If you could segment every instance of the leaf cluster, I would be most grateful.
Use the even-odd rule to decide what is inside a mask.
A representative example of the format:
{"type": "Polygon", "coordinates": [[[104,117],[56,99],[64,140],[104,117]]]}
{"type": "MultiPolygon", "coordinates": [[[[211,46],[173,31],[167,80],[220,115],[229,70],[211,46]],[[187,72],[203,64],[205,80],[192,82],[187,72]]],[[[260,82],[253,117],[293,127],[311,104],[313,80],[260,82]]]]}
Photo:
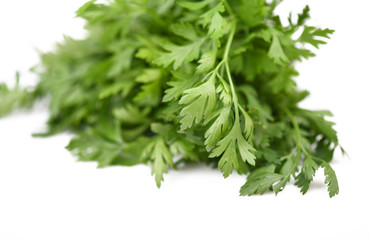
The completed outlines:
{"type": "Polygon", "coordinates": [[[88,36],[81,40],[66,37],[56,50],[42,55],[40,67],[34,69],[41,79],[34,91],[21,90],[17,87],[11,91],[4,85],[0,85],[0,115],[10,112],[14,108],[28,104],[35,99],[48,96],[50,100],[49,130],[38,135],[45,136],[68,130],[74,131],[75,137],[67,148],[82,161],[97,161],[100,167],[115,165],[131,166],[137,164],[150,164],[158,188],[163,180],[163,174],[181,164],[192,162],[202,162],[218,167],[225,178],[234,172],[248,176],[240,191],[241,195],[261,194],[271,189],[277,193],[292,179],[305,195],[319,166],[324,168],[330,198],[339,192],[337,178],[329,163],[332,159],[334,150],[339,146],[334,124],[325,118],[332,115],[327,111],[312,111],[300,108],[299,104],[309,93],[299,90],[294,79],[298,74],[295,68],[295,62],[315,56],[307,46],[320,47],[334,30],[317,28],[306,24],[309,14],[309,7],[305,8],[295,22],[290,15],[288,25],[284,26],[274,11],[280,1],[250,0],[115,0],[105,4],[99,4],[92,0],[83,5],[77,12],[77,16],[85,19],[88,36]]]}

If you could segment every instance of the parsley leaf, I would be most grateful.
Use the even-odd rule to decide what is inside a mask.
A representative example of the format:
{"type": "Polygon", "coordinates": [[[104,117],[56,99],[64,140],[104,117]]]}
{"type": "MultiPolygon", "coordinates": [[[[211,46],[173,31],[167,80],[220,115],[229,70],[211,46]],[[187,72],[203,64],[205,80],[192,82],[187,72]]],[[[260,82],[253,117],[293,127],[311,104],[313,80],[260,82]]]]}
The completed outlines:
{"type": "Polygon", "coordinates": [[[152,174],[155,175],[155,180],[158,187],[160,187],[163,180],[163,174],[168,172],[168,168],[167,166],[173,167],[173,161],[172,159],[173,157],[171,153],[167,147],[164,141],[161,137],[158,137],[147,145],[143,152],[142,158],[150,160],[152,165],[152,174]]]}
{"type": "Polygon", "coordinates": [[[326,177],[325,179],[325,183],[329,186],[328,187],[329,196],[332,197],[339,193],[339,188],[337,179],[336,175],[334,171],[328,163],[324,162],[323,161],[322,165],[324,168],[324,173],[326,177]]]}
{"type": "Polygon", "coordinates": [[[193,126],[194,123],[197,124],[205,117],[209,116],[212,112],[216,104],[216,93],[215,84],[216,74],[212,73],[206,82],[197,87],[189,89],[184,91],[184,94],[179,103],[182,104],[189,104],[183,108],[180,114],[183,117],[180,122],[181,124],[181,129],[184,130],[193,126]]]}
{"type": "Polygon", "coordinates": [[[202,43],[201,41],[197,41],[186,45],[179,46],[175,44],[169,42],[164,44],[163,47],[168,52],[160,53],[158,57],[158,58],[153,61],[160,66],[167,67],[171,65],[173,62],[173,69],[175,70],[179,68],[183,63],[192,61],[199,58],[200,50],[200,48],[202,43]]]}

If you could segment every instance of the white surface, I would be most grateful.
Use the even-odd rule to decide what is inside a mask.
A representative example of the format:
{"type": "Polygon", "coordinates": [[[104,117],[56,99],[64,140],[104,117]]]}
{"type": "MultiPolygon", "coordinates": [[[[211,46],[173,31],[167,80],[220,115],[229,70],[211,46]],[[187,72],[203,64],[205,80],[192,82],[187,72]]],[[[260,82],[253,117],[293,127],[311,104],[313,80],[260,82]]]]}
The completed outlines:
{"type": "MultiPolygon", "coordinates": [[[[0,120],[0,240],[70,240],[164,239],[370,239],[369,153],[369,80],[368,10],[370,6],[368,0],[342,1],[308,1],[286,0],[278,9],[285,15],[291,10],[296,12],[309,2],[314,24],[336,29],[333,39],[318,52],[318,56],[297,66],[301,74],[298,80],[299,86],[312,92],[311,97],[303,105],[312,109],[328,108],[334,113],[340,140],[352,159],[345,159],[338,154],[333,164],[340,183],[340,195],[330,199],[323,184],[323,172],[319,171],[313,185],[305,196],[301,196],[298,189],[291,184],[276,197],[271,193],[262,196],[238,197],[239,188],[244,182],[244,177],[233,175],[225,180],[218,171],[201,166],[190,167],[177,172],[170,170],[161,189],[157,190],[148,166],[139,166],[130,168],[116,167],[96,170],[96,163],[78,163],[65,148],[70,138],[67,133],[46,139],[31,138],[30,134],[43,128],[47,115],[47,111],[38,109],[31,113],[17,113],[0,120]]],[[[37,63],[38,59],[34,47],[44,51],[50,49],[53,43],[62,39],[63,33],[77,37],[83,36],[82,21],[73,18],[73,13],[83,0],[8,0],[3,0],[0,9],[0,81],[12,82],[15,70],[21,70],[23,84],[33,84],[36,77],[26,73],[27,68],[37,63]]]]}

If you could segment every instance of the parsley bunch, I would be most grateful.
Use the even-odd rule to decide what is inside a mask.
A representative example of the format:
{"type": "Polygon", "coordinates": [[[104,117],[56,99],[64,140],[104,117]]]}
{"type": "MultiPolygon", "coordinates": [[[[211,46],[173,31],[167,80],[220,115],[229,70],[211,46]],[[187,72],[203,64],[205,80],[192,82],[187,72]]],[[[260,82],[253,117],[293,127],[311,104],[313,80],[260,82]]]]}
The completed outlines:
{"type": "Polygon", "coordinates": [[[306,193],[318,167],[324,168],[330,198],[339,192],[337,177],[329,164],[339,143],[332,123],[324,119],[332,114],[327,111],[311,111],[297,106],[309,93],[297,89],[294,77],[298,75],[293,63],[315,56],[306,46],[311,45],[317,48],[334,32],[329,29],[322,29],[306,25],[306,21],[309,17],[309,7],[304,8],[295,21],[289,16],[289,26],[284,26],[273,12],[280,1],[250,0],[115,0],[107,4],[98,4],[93,0],[84,5],[77,11],[77,15],[87,20],[88,37],[80,41],[66,37],[64,43],[58,45],[56,51],[41,55],[42,63],[33,70],[39,74],[40,82],[33,90],[21,89],[18,85],[12,90],[0,84],[0,115],[4,115],[15,108],[29,106],[34,100],[47,96],[50,100],[49,130],[37,136],[46,136],[69,130],[76,133],[67,148],[82,161],[98,161],[98,166],[150,164],[158,187],[168,169],[192,162],[201,162],[218,167],[226,179],[233,171],[247,176],[247,180],[240,190],[241,195],[262,194],[271,188],[277,194],[293,178],[302,193],[306,193]]]}

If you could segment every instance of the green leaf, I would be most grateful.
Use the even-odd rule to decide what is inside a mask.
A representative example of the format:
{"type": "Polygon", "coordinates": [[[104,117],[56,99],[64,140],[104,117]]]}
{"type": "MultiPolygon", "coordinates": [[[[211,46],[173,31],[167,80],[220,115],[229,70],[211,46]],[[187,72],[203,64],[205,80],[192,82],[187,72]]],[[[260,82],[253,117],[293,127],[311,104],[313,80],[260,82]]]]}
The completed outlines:
{"type": "Polygon", "coordinates": [[[310,9],[308,5],[306,5],[301,14],[298,15],[297,25],[300,26],[302,26],[306,21],[307,20],[310,18],[310,13],[309,15],[310,9]]]}
{"type": "Polygon", "coordinates": [[[266,173],[264,172],[270,173],[274,173],[276,168],[276,165],[272,164],[268,164],[270,165],[261,166],[258,168],[257,168],[254,170],[249,174],[247,179],[250,180],[256,178],[256,176],[260,175],[262,173],[266,173]]]}
{"type": "Polygon", "coordinates": [[[325,38],[329,39],[331,34],[335,33],[334,32],[334,30],[327,29],[322,29],[309,26],[305,26],[304,30],[298,40],[299,42],[308,43],[315,47],[315,48],[319,48],[319,45],[326,44],[326,42],[317,38],[317,37],[321,38],[325,38]]]}
{"type": "Polygon", "coordinates": [[[337,132],[333,129],[334,123],[329,121],[326,121],[324,117],[326,116],[330,116],[333,114],[329,113],[320,111],[311,111],[303,109],[299,110],[300,115],[301,115],[307,119],[310,123],[312,128],[316,130],[318,132],[322,134],[326,137],[332,142],[338,145],[338,141],[337,132]]]}
{"type": "Polygon", "coordinates": [[[79,16],[83,16],[91,7],[95,5],[96,0],[91,0],[87,2],[76,11],[76,15],[79,16]]]}
{"type": "Polygon", "coordinates": [[[80,161],[97,161],[99,168],[105,167],[111,165],[116,161],[120,161],[121,164],[128,165],[136,164],[140,163],[139,159],[135,159],[135,163],[132,163],[132,160],[126,157],[124,153],[125,148],[126,144],[122,140],[119,126],[116,122],[115,124],[109,123],[101,122],[99,126],[95,129],[91,128],[86,132],[71,140],[69,144],[66,148],[71,151],[74,155],[78,157],[80,161]]]}
{"type": "Polygon", "coordinates": [[[163,52],[159,54],[159,56],[153,62],[160,66],[167,67],[173,64],[173,69],[175,70],[179,68],[183,63],[190,62],[199,58],[201,43],[202,45],[202,41],[196,41],[198,42],[193,42],[186,45],[180,46],[176,45],[172,43],[164,43],[163,48],[168,51],[167,52],[163,52]]]}
{"type": "Polygon", "coordinates": [[[271,32],[272,36],[272,41],[268,54],[268,56],[274,60],[276,64],[283,65],[289,61],[289,60],[285,54],[283,49],[281,45],[281,41],[280,38],[282,34],[276,30],[274,30],[271,32]]]}
{"type": "Polygon", "coordinates": [[[163,174],[168,172],[168,168],[167,166],[173,167],[173,157],[171,153],[168,149],[164,141],[161,137],[156,137],[158,138],[153,139],[151,143],[146,146],[143,153],[143,159],[148,159],[151,161],[152,165],[152,175],[155,175],[155,179],[158,189],[161,185],[162,180],[163,182],[163,174]]]}
{"type": "Polygon", "coordinates": [[[325,184],[327,184],[328,188],[329,196],[332,197],[338,194],[339,192],[339,188],[337,179],[336,175],[334,171],[328,163],[324,162],[322,164],[323,169],[324,167],[325,180],[325,184]]]}
{"type": "Polygon", "coordinates": [[[137,106],[130,104],[126,104],[125,106],[118,108],[114,109],[113,112],[114,117],[121,121],[122,123],[127,124],[140,124],[147,123],[148,121],[148,115],[150,111],[150,108],[146,108],[142,109],[137,106]]]}
{"type": "Polygon", "coordinates": [[[208,5],[211,1],[207,0],[203,1],[194,2],[186,1],[180,1],[176,2],[182,7],[190,10],[199,10],[203,8],[208,5]]]}
{"type": "Polygon", "coordinates": [[[145,60],[146,62],[151,63],[156,59],[158,54],[157,50],[153,49],[154,48],[142,47],[144,48],[139,48],[135,55],[136,58],[145,60]]]}
{"type": "Polygon", "coordinates": [[[189,23],[177,23],[171,26],[171,31],[177,35],[182,37],[186,39],[191,41],[195,41],[199,39],[199,38],[194,27],[194,26],[189,23]]]}
{"type": "Polygon", "coordinates": [[[122,50],[119,54],[115,54],[112,58],[112,65],[109,70],[107,74],[108,77],[114,77],[120,74],[124,71],[129,69],[131,65],[133,56],[135,50],[131,48],[129,48],[122,50]]]}
{"type": "Polygon", "coordinates": [[[319,167],[311,157],[307,156],[306,160],[304,162],[302,167],[302,171],[304,175],[304,177],[308,180],[312,181],[316,171],[318,168],[319,167]]]}
{"type": "Polygon", "coordinates": [[[173,154],[181,154],[182,157],[186,159],[189,159],[193,161],[199,161],[199,157],[195,151],[195,145],[186,139],[184,138],[177,140],[171,144],[170,149],[173,154]]]}
{"type": "Polygon", "coordinates": [[[141,105],[145,106],[149,105],[150,106],[156,106],[160,103],[162,98],[161,83],[160,81],[155,81],[142,85],[141,87],[141,91],[137,94],[133,100],[141,105]]]}
{"type": "Polygon", "coordinates": [[[243,196],[247,195],[250,196],[254,194],[262,194],[264,193],[272,187],[274,183],[275,183],[282,179],[283,176],[279,174],[267,172],[263,172],[259,174],[250,179],[241,187],[240,191],[240,195],[243,196]]]}
{"type": "Polygon", "coordinates": [[[271,111],[269,107],[262,103],[260,99],[259,98],[257,91],[252,87],[247,85],[241,85],[238,90],[247,98],[248,104],[248,108],[250,109],[254,109],[258,110],[258,114],[261,121],[272,120],[271,111]]]}
{"type": "Polygon", "coordinates": [[[211,22],[209,28],[208,34],[210,35],[212,39],[217,40],[223,36],[223,33],[226,28],[227,24],[226,25],[226,21],[217,11],[212,17],[211,22]]]}
{"type": "Polygon", "coordinates": [[[135,82],[130,80],[125,80],[127,81],[118,81],[108,86],[102,88],[99,94],[99,99],[104,99],[113,96],[118,95],[127,96],[135,86],[135,82]]]}
{"type": "Polygon", "coordinates": [[[278,73],[268,84],[274,94],[284,91],[287,92],[291,92],[294,87],[295,89],[296,85],[296,84],[294,80],[293,81],[294,77],[295,77],[299,75],[294,69],[290,68],[286,68],[278,73]]]}
{"type": "Polygon", "coordinates": [[[272,188],[275,193],[275,195],[279,194],[277,193],[283,190],[288,182],[289,182],[290,178],[290,176],[286,176],[282,178],[280,182],[279,182],[273,186],[272,187],[272,188]]]}
{"type": "Polygon", "coordinates": [[[276,195],[285,188],[286,185],[290,180],[292,173],[294,176],[295,170],[296,172],[297,167],[295,164],[295,160],[300,158],[298,157],[300,156],[295,156],[294,158],[293,154],[289,154],[281,159],[282,161],[285,160],[285,162],[281,169],[280,168],[280,173],[283,177],[284,176],[279,183],[275,184],[273,187],[273,191],[274,191],[276,195]]]}
{"type": "Polygon", "coordinates": [[[212,70],[215,64],[217,55],[217,49],[213,49],[213,50],[207,52],[203,54],[198,62],[199,62],[199,64],[196,70],[197,73],[206,73],[212,70]]]}
{"type": "Polygon", "coordinates": [[[205,26],[205,25],[209,24],[209,28],[208,33],[209,36],[216,41],[220,38],[221,38],[225,30],[226,30],[227,24],[226,20],[222,17],[220,13],[224,12],[225,8],[222,3],[218,4],[218,5],[202,15],[201,17],[203,21],[203,25],[205,26]]]}
{"type": "Polygon", "coordinates": [[[143,83],[149,83],[154,81],[159,80],[161,79],[163,75],[163,71],[161,69],[155,68],[145,68],[141,73],[141,74],[136,77],[136,82],[143,83]]]}
{"type": "Polygon", "coordinates": [[[236,9],[238,12],[238,14],[245,24],[249,27],[253,27],[264,23],[265,17],[268,12],[268,9],[266,5],[265,7],[265,0],[243,0],[245,1],[241,1],[241,3],[236,9]]]}
{"type": "Polygon", "coordinates": [[[216,145],[223,136],[228,130],[231,123],[230,120],[231,107],[230,106],[226,106],[215,113],[219,116],[216,119],[212,124],[207,130],[204,137],[206,138],[205,143],[207,151],[211,151],[216,145]]]}
{"type": "Polygon", "coordinates": [[[290,155],[284,158],[285,159],[285,163],[284,164],[280,170],[280,174],[284,175],[284,176],[288,175],[291,171],[291,170],[294,165],[294,159],[293,155],[290,155]]]}
{"type": "Polygon", "coordinates": [[[172,72],[173,77],[172,80],[167,83],[170,87],[165,90],[165,94],[163,98],[163,102],[168,102],[172,101],[177,100],[183,95],[184,91],[191,88],[198,80],[199,79],[195,77],[192,75],[181,72],[176,71],[172,72]]]}
{"type": "Polygon", "coordinates": [[[206,117],[210,115],[214,109],[216,104],[215,73],[212,73],[210,77],[206,81],[206,82],[197,87],[186,90],[179,103],[182,104],[187,104],[182,110],[180,114],[182,118],[180,122],[182,131],[192,127],[195,124],[197,124],[206,117]]]}
{"type": "Polygon", "coordinates": [[[212,152],[209,157],[213,158],[214,157],[218,157],[222,155],[221,159],[219,160],[218,167],[221,171],[226,179],[231,173],[234,169],[239,170],[238,154],[237,149],[243,161],[243,162],[247,162],[252,165],[255,165],[255,157],[253,153],[256,150],[250,145],[242,134],[242,131],[239,122],[235,122],[233,127],[227,135],[223,139],[219,141],[216,148],[212,152]]]}
{"type": "Polygon", "coordinates": [[[302,172],[297,175],[295,185],[300,188],[302,189],[300,191],[303,195],[306,194],[309,188],[309,186],[311,182],[311,180],[305,178],[304,173],[302,172]]]}
{"type": "Polygon", "coordinates": [[[8,87],[4,84],[0,84],[0,117],[7,115],[15,109],[20,108],[27,108],[31,107],[37,96],[30,91],[29,90],[20,88],[18,85],[13,89],[8,89],[8,87]]]}

